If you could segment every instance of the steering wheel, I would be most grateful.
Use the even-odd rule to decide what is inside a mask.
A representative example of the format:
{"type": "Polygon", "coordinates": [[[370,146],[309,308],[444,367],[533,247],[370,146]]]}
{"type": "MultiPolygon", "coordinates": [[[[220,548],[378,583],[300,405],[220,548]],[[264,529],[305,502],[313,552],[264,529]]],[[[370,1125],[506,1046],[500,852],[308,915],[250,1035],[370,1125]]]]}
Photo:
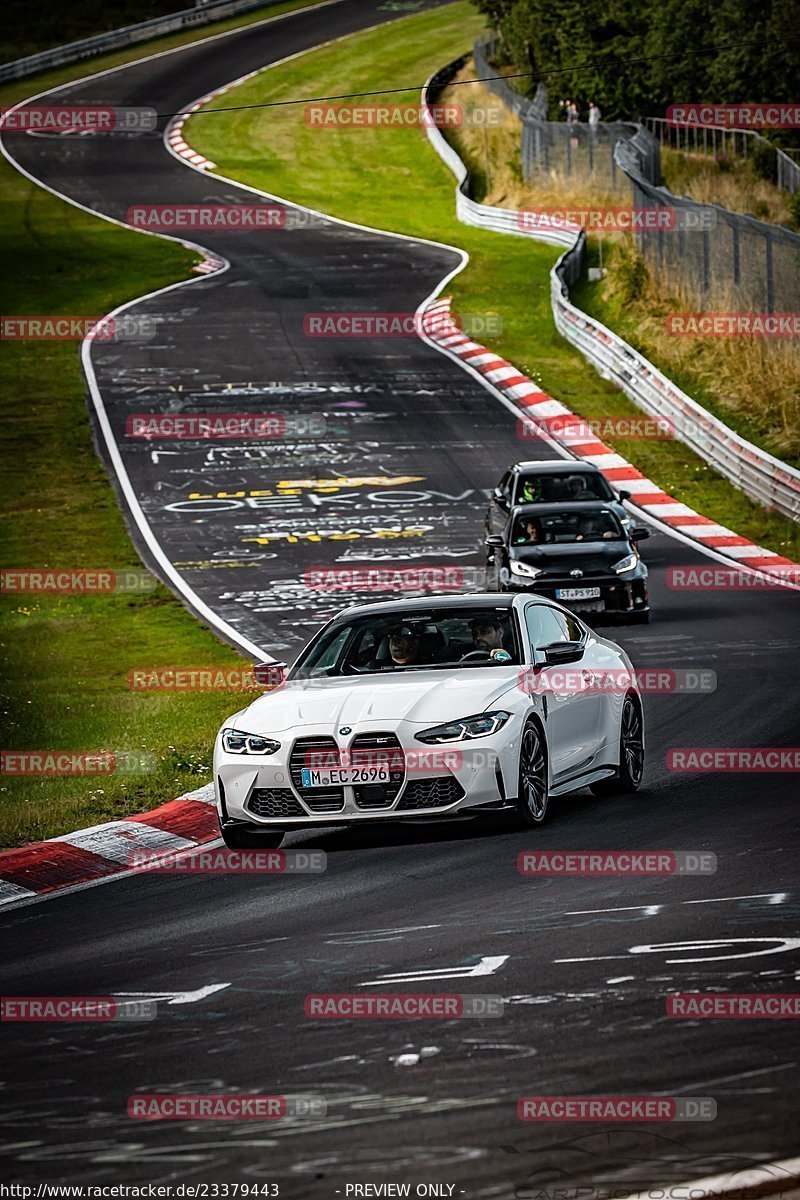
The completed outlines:
{"type": "Polygon", "coordinates": [[[491,651],[486,649],[476,649],[463,655],[459,661],[461,663],[479,657],[487,660],[491,658],[491,651]]]}

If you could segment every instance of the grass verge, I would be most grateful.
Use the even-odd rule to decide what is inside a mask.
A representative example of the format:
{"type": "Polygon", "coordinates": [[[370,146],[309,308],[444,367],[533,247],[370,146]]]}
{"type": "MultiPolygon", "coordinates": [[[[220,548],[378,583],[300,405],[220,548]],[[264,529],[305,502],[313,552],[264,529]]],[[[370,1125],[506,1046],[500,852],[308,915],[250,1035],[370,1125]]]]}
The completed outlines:
{"type": "MultiPolygon", "coordinates": [[[[607,274],[598,282],[583,281],[571,290],[574,303],[617,332],[701,404],[751,442],[794,465],[800,460],[800,350],[790,338],[680,337],[668,333],[667,317],[712,306],[676,289],[667,271],[658,278],[638,252],[631,234],[607,232],[600,243],[596,235],[588,237],[588,266],[603,265],[607,274]]],[[[615,194],[602,171],[589,182],[579,169],[570,178],[555,170],[528,185],[522,179],[519,157],[521,130],[520,120],[484,88],[455,86],[444,97],[455,102],[466,90],[499,115],[488,137],[480,128],[466,126],[457,131],[457,148],[470,168],[476,200],[507,208],[598,208],[625,203],[626,189],[615,194]]],[[[708,160],[667,150],[664,154],[665,167],[679,173],[666,180],[676,194],[687,194],[702,202],[714,199],[737,211],[750,211],[745,204],[769,196],[776,216],[781,212],[776,205],[787,202],[775,186],[759,179],[748,161],[708,160]],[[715,196],[715,188],[723,182],[727,189],[715,196]]],[[[717,296],[716,309],[736,313],[742,305],[733,298],[722,304],[717,296]]],[[[471,65],[467,65],[456,78],[475,79],[471,65]]]]}
{"type": "MultiPolygon", "coordinates": [[[[128,672],[141,666],[238,667],[244,661],[191,616],[165,587],[148,594],[94,596],[0,595],[0,702],[3,750],[144,751],[155,756],[155,770],[149,774],[46,778],[0,775],[0,846],[14,846],[157,806],[209,780],[211,741],[222,718],[242,704],[235,693],[137,693],[128,688],[128,672]]],[[[107,477],[92,444],[76,342],[3,342],[0,354],[0,509],[4,569],[123,569],[140,567],[107,477]]],[[[4,266],[4,314],[101,314],[125,301],[186,277],[197,256],[177,244],[133,233],[92,217],[41,190],[0,159],[0,237],[4,266]]],[[[44,87],[198,38],[195,31],[0,88],[0,103],[9,105],[44,87]]],[[[274,12],[306,6],[293,2],[274,12]]]]}
{"type": "MultiPolygon", "coordinates": [[[[585,419],[636,416],[639,412],[623,394],[606,382],[554,331],[549,298],[549,272],[559,252],[542,245],[459,225],[454,216],[454,179],[417,128],[315,128],[305,120],[303,105],[222,113],[189,120],[187,141],[218,164],[220,173],[314,208],[372,226],[456,244],[470,252],[471,264],[451,283],[455,312],[501,312],[504,333],[492,338],[492,347],[585,419]]],[[[409,87],[408,94],[395,97],[400,102],[417,102],[420,85],[432,71],[464,52],[480,29],[480,20],[471,5],[460,1],[446,8],[407,17],[393,25],[360,34],[260,74],[237,89],[236,103],[249,104],[387,87],[409,87]]],[[[795,558],[799,550],[797,525],[754,504],[679,443],[612,439],[614,446],[645,473],[692,507],[779,553],[795,558]]],[[[460,88],[460,101],[465,104],[468,88],[460,88]]],[[[529,452],[529,444],[520,443],[520,456],[529,452]]]]}

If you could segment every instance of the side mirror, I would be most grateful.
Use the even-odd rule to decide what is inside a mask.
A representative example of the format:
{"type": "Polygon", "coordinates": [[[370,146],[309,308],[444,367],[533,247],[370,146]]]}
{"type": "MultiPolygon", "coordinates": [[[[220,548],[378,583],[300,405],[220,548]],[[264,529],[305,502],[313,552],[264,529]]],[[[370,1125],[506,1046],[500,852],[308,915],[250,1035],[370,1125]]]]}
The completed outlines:
{"type": "Polygon", "coordinates": [[[650,535],[650,531],[648,527],[640,526],[634,526],[631,530],[629,535],[632,540],[637,542],[649,538],[650,535]]]}
{"type": "Polygon", "coordinates": [[[282,662],[263,662],[254,664],[253,669],[253,674],[256,684],[269,690],[279,687],[285,680],[287,664],[282,662]]]}
{"type": "Polygon", "coordinates": [[[583,654],[583,643],[574,641],[561,641],[538,649],[544,654],[546,665],[559,665],[579,661],[583,654]]]}
{"type": "Polygon", "coordinates": [[[493,498],[496,503],[504,508],[508,508],[508,501],[501,488],[497,487],[493,491],[493,498]]]}
{"type": "Polygon", "coordinates": [[[628,500],[632,497],[630,492],[626,490],[621,490],[618,492],[619,500],[622,502],[628,500]]]}
{"type": "Polygon", "coordinates": [[[492,534],[485,537],[484,544],[489,547],[502,547],[504,543],[503,536],[496,534],[492,534]]]}

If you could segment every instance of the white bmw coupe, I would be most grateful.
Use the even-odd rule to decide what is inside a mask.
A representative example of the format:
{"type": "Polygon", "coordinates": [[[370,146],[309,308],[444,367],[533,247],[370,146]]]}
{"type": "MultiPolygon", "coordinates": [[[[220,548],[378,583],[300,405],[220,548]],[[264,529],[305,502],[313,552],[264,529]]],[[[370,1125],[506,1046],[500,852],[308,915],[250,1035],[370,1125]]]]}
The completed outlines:
{"type": "Polygon", "coordinates": [[[589,786],[595,793],[636,791],[641,781],[644,762],[643,710],[630,660],[617,644],[598,635],[557,603],[532,594],[473,594],[407,599],[349,607],[317,632],[278,686],[223,723],[214,747],[214,777],[221,832],[226,845],[236,849],[277,848],[288,830],[390,819],[438,819],[513,809],[526,827],[543,823],[550,799],[589,786]]]}

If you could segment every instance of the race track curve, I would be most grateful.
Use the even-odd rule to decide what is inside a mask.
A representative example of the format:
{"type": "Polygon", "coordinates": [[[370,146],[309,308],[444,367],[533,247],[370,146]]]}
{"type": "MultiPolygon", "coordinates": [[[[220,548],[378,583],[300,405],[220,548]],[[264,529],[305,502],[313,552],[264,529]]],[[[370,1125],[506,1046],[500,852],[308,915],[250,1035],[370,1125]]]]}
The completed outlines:
{"type": "MultiPolygon", "coordinates": [[[[713,669],[719,681],[713,694],[648,696],[649,768],[639,796],[599,802],[588,794],[555,804],[550,824],[533,836],[490,822],[293,835],[290,845],[325,848],[330,862],[324,877],[135,876],[2,913],[4,995],[194,993],[221,983],[222,989],[161,1006],[156,1021],[128,1026],[16,1025],[4,1095],[6,1175],[11,1181],[81,1183],[278,1182],[281,1196],[336,1197],[349,1182],[442,1182],[468,1197],[525,1197],[568,1185],[630,1188],[690,1180],[792,1156],[799,1082],[791,1021],[670,1021],[663,1012],[667,990],[793,991],[797,988],[796,787],[793,775],[674,775],[665,766],[667,749],[682,746],[789,746],[796,737],[790,703],[797,677],[794,592],[671,592],[666,569],[710,560],[659,531],[643,547],[651,572],[653,625],[615,633],[637,665],[713,669]],[[394,973],[416,973],[421,991],[439,989],[430,970],[461,969],[444,989],[499,994],[509,1003],[499,1020],[310,1022],[302,1009],[307,992],[358,990],[394,973]],[[328,1098],[327,1118],[278,1123],[133,1122],[126,1115],[126,1098],[138,1091],[313,1091],[328,1098]],[[651,1093],[717,1099],[717,1120],[675,1125],[528,1125],[515,1119],[522,1094],[651,1093]],[[648,848],[713,851],[720,862],[716,876],[656,879],[525,879],[516,872],[517,853],[538,849],[648,848]],[[490,975],[466,975],[483,958],[492,959],[490,975]]],[[[145,560],[157,567],[132,514],[138,505],[159,547],[186,586],[232,630],[230,640],[290,659],[324,614],[350,597],[321,598],[302,587],[306,567],[418,556],[435,565],[479,565],[485,492],[521,453],[513,415],[454,363],[420,340],[340,341],[304,337],[302,316],[322,309],[412,311],[459,262],[453,251],[329,224],[258,237],[232,233],[197,236],[229,269],[142,301],[132,310],[159,318],[154,340],[94,347],[92,357],[107,419],[132,491],[122,502],[145,560]],[[325,440],[265,445],[146,443],[124,436],[132,412],[205,412],[215,409],[325,414],[325,440]],[[411,479],[401,486],[278,489],[280,481],[334,476],[411,479]],[[205,494],[268,501],[223,506],[188,499],[205,494]],[[359,535],[343,543],[328,536],[344,528],[359,535]]],[[[167,114],[256,67],[397,15],[372,0],[344,1],[128,66],[57,93],[56,103],[145,104],[167,114]]],[[[250,194],[189,170],[167,153],[160,137],[48,139],[5,133],[5,148],[31,177],[91,209],[123,221],[130,204],[242,200],[250,194]]],[[[381,990],[415,990],[402,981],[381,990]]]]}

